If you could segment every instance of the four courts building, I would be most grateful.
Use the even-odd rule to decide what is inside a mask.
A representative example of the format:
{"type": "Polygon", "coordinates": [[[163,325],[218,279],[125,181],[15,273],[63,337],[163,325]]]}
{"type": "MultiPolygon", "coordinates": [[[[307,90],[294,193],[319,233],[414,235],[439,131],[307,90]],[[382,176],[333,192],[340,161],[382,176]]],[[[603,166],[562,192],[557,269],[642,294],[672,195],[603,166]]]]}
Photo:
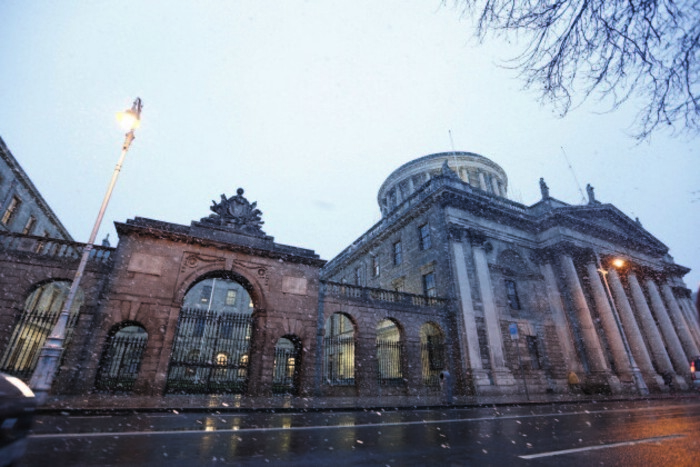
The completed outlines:
{"type": "MultiPolygon", "coordinates": [[[[326,402],[338,397],[361,404],[440,403],[449,391],[456,399],[492,395],[564,393],[641,394],[690,388],[689,361],[700,354],[700,329],[694,304],[682,278],[690,270],[673,262],[665,245],[613,205],[599,202],[589,185],[587,205],[570,205],[551,197],[544,180],[540,180],[542,199],[530,207],[508,199],[508,175],[495,162],[472,152],[430,154],[402,165],[387,178],[377,194],[382,219],[330,262],[310,250],[279,244],[262,230],[262,212],[239,191],[212,204],[209,215],[186,226],[141,217],[117,224],[118,247],[102,246],[94,248],[70,316],[68,337],[53,391],[54,397],[155,398],[240,395],[241,400],[284,395],[326,402]]],[[[64,238],[1,232],[0,247],[0,371],[29,379],[45,340],[57,318],[84,245],[64,238]]]]}

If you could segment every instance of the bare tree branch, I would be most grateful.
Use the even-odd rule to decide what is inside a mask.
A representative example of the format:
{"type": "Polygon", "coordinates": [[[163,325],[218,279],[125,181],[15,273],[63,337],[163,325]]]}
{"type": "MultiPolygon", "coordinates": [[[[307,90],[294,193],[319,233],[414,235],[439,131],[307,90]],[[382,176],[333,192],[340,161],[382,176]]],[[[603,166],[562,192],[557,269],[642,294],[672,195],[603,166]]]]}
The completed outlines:
{"type": "Polygon", "coordinates": [[[644,102],[635,122],[637,139],[644,140],[662,126],[670,126],[676,131],[697,135],[700,131],[700,0],[453,0],[464,12],[477,18],[477,35],[483,40],[490,34],[516,36],[523,48],[508,64],[520,71],[526,88],[539,88],[541,99],[555,106],[563,117],[571,108],[592,96],[611,99],[611,109],[615,109],[632,97],[639,98],[644,102]]]}

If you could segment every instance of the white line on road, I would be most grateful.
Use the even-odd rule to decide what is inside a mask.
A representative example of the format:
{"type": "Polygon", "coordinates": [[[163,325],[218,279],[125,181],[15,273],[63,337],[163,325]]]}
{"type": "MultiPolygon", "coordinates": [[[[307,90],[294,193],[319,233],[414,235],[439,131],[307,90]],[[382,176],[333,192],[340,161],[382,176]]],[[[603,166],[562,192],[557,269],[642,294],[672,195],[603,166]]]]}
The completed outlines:
{"type": "Polygon", "coordinates": [[[545,457],[549,457],[567,454],[596,450],[618,447],[635,445],[644,443],[648,443],[686,437],[686,435],[668,435],[670,436],[655,437],[615,443],[577,448],[539,453],[538,454],[524,455],[519,456],[520,458],[528,460],[545,457]]]}
{"type": "MultiPolygon", "coordinates": [[[[393,422],[364,423],[351,425],[322,425],[287,427],[258,427],[230,429],[232,428],[215,429],[211,431],[201,430],[175,430],[153,431],[101,432],[71,433],[57,433],[35,434],[30,435],[31,438],[69,438],[92,437],[144,436],[190,434],[218,434],[235,433],[239,434],[255,432],[289,431],[323,429],[339,429],[417,425],[428,425],[488,421],[500,421],[530,418],[565,417],[563,416],[582,415],[609,414],[619,412],[627,413],[632,412],[658,410],[658,407],[643,407],[631,409],[627,408],[563,413],[498,415],[489,417],[407,421],[393,422]]],[[[664,407],[665,410],[672,408],[686,408],[686,406],[677,405],[664,407]]]]}

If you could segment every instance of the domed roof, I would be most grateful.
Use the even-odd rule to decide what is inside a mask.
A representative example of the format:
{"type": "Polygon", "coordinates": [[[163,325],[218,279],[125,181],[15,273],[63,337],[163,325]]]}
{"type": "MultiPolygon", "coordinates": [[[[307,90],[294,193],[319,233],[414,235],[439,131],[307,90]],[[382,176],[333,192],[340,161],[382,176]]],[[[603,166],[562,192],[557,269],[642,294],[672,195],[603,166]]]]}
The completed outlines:
{"type": "Polygon", "coordinates": [[[427,155],[416,159],[404,164],[390,174],[379,189],[378,200],[382,215],[386,215],[430,179],[440,174],[441,168],[446,161],[449,167],[464,182],[493,195],[507,197],[507,177],[505,172],[500,166],[484,156],[469,152],[444,152],[427,155]]]}

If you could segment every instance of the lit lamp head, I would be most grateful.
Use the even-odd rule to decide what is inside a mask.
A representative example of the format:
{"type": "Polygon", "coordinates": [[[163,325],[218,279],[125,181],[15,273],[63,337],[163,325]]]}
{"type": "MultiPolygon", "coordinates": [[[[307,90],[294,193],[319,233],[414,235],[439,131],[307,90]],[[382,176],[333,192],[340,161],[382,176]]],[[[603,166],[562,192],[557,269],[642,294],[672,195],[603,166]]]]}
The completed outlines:
{"type": "Polygon", "coordinates": [[[624,260],[619,258],[616,258],[612,260],[612,265],[616,268],[621,268],[625,265],[625,261],[624,260]]]}
{"type": "Polygon", "coordinates": [[[117,119],[119,123],[122,127],[127,133],[131,132],[136,129],[140,126],[140,118],[142,107],[142,103],[140,98],[136,98],[131,108],[127,110],[117,113],[117,119]]]}

